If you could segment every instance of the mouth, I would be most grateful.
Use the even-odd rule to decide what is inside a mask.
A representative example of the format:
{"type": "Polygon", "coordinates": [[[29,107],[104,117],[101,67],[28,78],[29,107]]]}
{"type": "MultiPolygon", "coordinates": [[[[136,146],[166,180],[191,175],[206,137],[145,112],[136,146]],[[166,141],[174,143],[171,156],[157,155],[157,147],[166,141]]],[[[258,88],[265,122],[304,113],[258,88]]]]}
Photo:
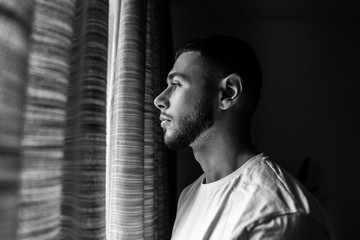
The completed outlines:
{"type": "Polygon", "coordinates": [[[163,128],[167,127],[165,126],[167,125],[171,122],[168,120],[164,120],[162,121],[161,122],[161,127],[163,128]]]}
{"type": "Polygon", "coordinates": [[[166,114],[162,114],[160,115],[161,127],[163,128],[171,122],[171,120],[170,116],[164,115],[166,114]]]}

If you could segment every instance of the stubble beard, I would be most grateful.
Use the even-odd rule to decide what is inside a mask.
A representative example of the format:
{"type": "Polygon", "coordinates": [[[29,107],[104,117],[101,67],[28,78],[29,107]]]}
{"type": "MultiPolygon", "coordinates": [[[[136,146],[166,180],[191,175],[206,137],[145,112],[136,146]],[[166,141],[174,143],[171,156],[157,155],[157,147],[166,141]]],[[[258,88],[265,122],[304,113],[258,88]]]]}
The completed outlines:
{"type": "Polygon", "coordinates": [[[165,131],[164,139],[165,145],[169,148],[175,150],[184,149],[196,140],[203,132],[211,127],[214,123],[214,115],[212,103],[212,99],[210,94],[205,94],[201,96],[193,110],[189,113],[180,117],[177,123],[177,128],[173,129],[173,133],[169,136],[167,136],[165,131]]]}

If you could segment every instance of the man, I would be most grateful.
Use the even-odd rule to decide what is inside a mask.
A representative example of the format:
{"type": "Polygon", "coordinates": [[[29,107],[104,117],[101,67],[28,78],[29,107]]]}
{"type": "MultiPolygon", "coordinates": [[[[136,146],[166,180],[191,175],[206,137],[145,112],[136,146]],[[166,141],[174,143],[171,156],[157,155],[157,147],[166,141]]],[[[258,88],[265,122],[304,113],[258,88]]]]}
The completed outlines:
{"type": "Polygon", "coordinates": [[[177,214],[172,235],[172,240],[229,239],[332,239],[326,218],[320,205],[312,195],[288,173],[270,160],[268,156],[257,151],[252,144],[250,134],[250,121],[255,110],[260,93],[261,77],[258,61],[252,49],[245,43],[235,38],[224,36],[214,36],[206,38],[198,38],[187,43],[177,52],[175,63],[167,78],[168,87],[153,102],[161,111],[161,126],[164,130],[164,140],[166,145],[173,149],[180,149],[191,145],[195,157],[205,173],[183,191],[179,199],[177,214]]]}

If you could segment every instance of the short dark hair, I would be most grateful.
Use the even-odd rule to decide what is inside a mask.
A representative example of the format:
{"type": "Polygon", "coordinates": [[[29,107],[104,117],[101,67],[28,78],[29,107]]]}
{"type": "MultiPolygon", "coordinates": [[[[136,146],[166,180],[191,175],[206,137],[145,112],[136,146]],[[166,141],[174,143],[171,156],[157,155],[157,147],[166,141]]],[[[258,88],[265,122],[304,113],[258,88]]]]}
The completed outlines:
{"type": "Polygon", "coordinates": [[[210,66],[215,68],[214,70],[220,73],[223,78],[233,73],[237,74],[242,78],[243,84],[243,90],[247,97],[251,98],[252,106],[247,106],[255,110],[260,95],[262,79],[260,65],[257,57],[251,46],[239,39],[234,37],[222,35],[217,35],[213,36],[196,38],[186,43],[176,52],[175,59],[177,59],[183,52],[199,52],[202,57],[211,64],[210,66]]]}

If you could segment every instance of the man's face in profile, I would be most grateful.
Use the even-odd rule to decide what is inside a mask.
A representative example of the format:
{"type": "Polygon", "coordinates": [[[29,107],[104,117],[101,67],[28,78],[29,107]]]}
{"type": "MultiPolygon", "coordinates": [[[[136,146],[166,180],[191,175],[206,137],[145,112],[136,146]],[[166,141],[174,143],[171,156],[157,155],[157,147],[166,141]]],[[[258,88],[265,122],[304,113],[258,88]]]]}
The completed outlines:
{"type": "Polygon", "coordinates": [[[190,145],[204,131],[213,125],[213,96],[208,87],[205,79],[204,70],[204,65],[199,53],[195,52],[183,52],[177,59],[173,67],[168,76],[168,87],[154,100],[155,104],[161,111],[161,125],[164,130],[164,140],[166,145],[172,149],[181,149],[190,145]]]}

